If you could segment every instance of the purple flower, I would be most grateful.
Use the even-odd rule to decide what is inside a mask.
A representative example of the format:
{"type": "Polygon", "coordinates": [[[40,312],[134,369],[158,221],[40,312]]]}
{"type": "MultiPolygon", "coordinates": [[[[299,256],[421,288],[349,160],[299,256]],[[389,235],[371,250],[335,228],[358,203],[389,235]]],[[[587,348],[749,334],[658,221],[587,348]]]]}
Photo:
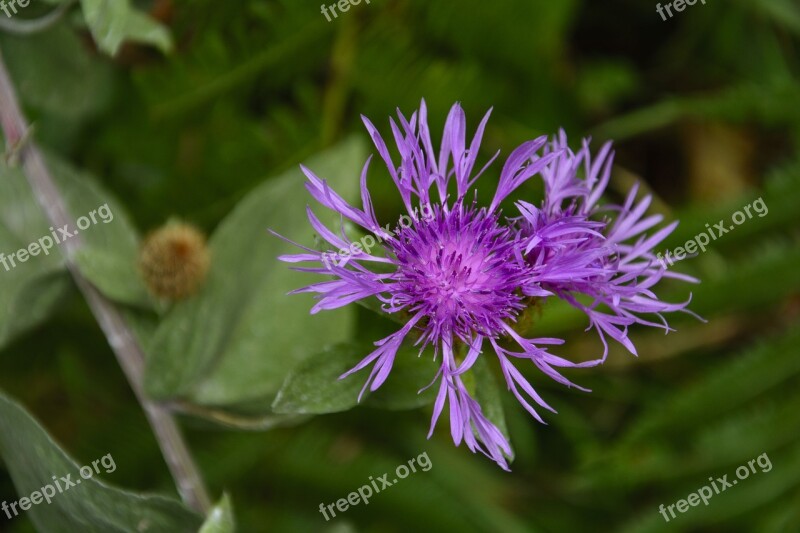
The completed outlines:
{"type": "Polygon", "coordinates": [[[596,204],[608,181],[611,163],[607,146],[593,164],[586,146],[576,155],[568,149],[564,135],[548,146],[546,136],[524,143],[511,153],[501,169],[498,187],[489,207],[480,207],[470,196],[474,183],[498,155],[476,172],[476,160],[489,112],[480,123],[468,147],[465,114],[457,103],[447,117],[439,152],[433,149],[424,100],[409,120],[398,111],[398,121],[389,120],[400,163],[394,161],[382,137],[367,118],[362,119],[399,192],[407,212],[397,224],[379,225],[366,183],[371,156],[361,172],[361,208],[350,205],[309,169],[301,167],[308,180],[305,186],[317,202],[342,216],[338,233],[324,226],[309,207],[306,212],[313,229],[339,253],[323,252],[300,246],[305,252],[279,257],[288,263],[313,263],[297,270],[325,275],[330,278],[295,291],[318,294],[312,313],[341,307],[363,299],[376,297],[385,313],[397,313],[404,327],[375,343],[376,349],[342,377],[372,367],[358,400],[368,388],[376,391],[389,376],[401,343],[414,341],[421,351],[430,346],[440,366],[431,384],[439,383],[429,435],[448,404],[451,433],[456,446],[463,441],[472,452],[481,451],[507,471],[511,447],[501,431],[487,418],[462,378],[487,348],[496,355],[509,390],[537,420],[544,422],[530,402],[554,412],[512,363],[525,358],[551,378],[568,386],[575,386],[558,371],[566,367],[587,367],[599,364],[601,359],[576,364],[547,352],[547,346],[564,344],[560,338],[525,338],[513,328],[519,316],[536,299],[557,295],[589,314],[591,325],[634,350],[625,332],[632,322],[654,325],[636,314],[679,310],[686,304],[661,304],[649,290],[666,273],[653,267],[652,249],[675,225],[632,243],[628,241],[661,221],[659,216],[643,218],[649,199],[633,207],[634,190],[613,224],[600,218],[596,204]],[[521,201],[517,203],[521,216],[510,219],[501,216],[499,205],[522,184],[541,173],[547,190],[542,207],[521,201]],[[369,232],[360,245],[352,245],[344,230],[344,218],[369,232]],[[594,298],[594,303],[580,303],[579,294],[594,298]],[[577,178],[583,164],[585,179],[577,178]],[[603,303],[611,312],[597,308],[603,303]]]}
{"type": "Polygon", "coordinates": [[[675,304],[662,302],[651,290],[664,277],[696,282],[696,278],[667,271],[657,260],[652,250],[678,226],[673,222],[649,235],[644,233],[662,223],[663,215],[644,216],[653,198],[649,194],[637,202],[638,183],[632,188],[622,206],[597,205],[610,179],[613,154],[610,143],[605,144],[593,160],[587,139],[577,154],[568,148],[566,134],[562,131],[545,149],[545,153],[558,154],[541,172],[545,187],[544,199],[539,208],[525,201],[516,202],[521,216],[518,220],[526,259],[532,269],[522,289],[526,295],[534,297],[557,296],[588,315],[590,329],[596,329],[605,348],[602,361],[608,354],[607,335],[636,355],[636,349],[628,337],[628,325],[637,324],[662,328],[667,332],[672,331],[661,313],[685,310],[690,301],[675,304]],[[641,315],[656,315],[659,323],[646,319],[641,315]]]}

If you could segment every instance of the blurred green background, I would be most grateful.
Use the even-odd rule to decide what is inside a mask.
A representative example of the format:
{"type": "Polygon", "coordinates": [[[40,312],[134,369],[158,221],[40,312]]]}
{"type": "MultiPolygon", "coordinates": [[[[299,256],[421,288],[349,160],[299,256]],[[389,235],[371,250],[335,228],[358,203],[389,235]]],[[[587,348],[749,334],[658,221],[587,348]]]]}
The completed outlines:
{"type": "MultiPolygon", "coordinates": [[[[674,334],[634,330],[638,359],[614,346],[604,367],[567,373],[592,394],[566,389],[525,367],[525,374],[559,413],[540,426],[502,390],[506,418],[516,455],[511,474],[453,444],[444,424],[426,441],[430,407],[383,411],[378,402],[331,415],[285,420],[267,431],[225,430],[203,417],[180,418],[214,497],[229,493],[240,531],[800,531],[800,83],[800,5],[790,0],[709,0],[662,22],[652,1],[512,0],[371,0],[328,22],[315,2],[291,0],[160,0],[133,3],[169,29],[175,46],[168,55],[143,44],[125,43],[113,58],[97,50],[78,8],[47,32],[23,37],[0,31],[0,48],[40,143],[54,157],[93,175],[140,235],[177,216],[209,232],[227,232],[240,256],[218,256],[213,290],[230,280],[286,269],[274,259],[266,224],[276,212],[298,238],[312,239],[312,229],[301,221],[310,198],[278,184],[281,173],[300,180],[296,165],[331,147],[314,168],[354,181],[368,149],[358,114],[365,114],[388,136],[387,118],[398,107],[409,114],[425,97],[434,132],[440,132],[451,103],[462,102],[472,131],[487,108],[494,108],[484,141],[484,157],[564,127],[574,145],[590,134],[596,147],[612,138],[618,151],[610,198],[619,199],[637,179],[658,198],[654,209],[682,222],[663,248],[673,248],[761,196],[770,210],[716,241],[709,251],[674,267],[703,279],[698,287],[666,282],[658,294],[676,302],[693,293],[692,307],[708,324],[683,315],[671,317],[674,334]],[[318,509],[425,451],[434,465],[326,523],[318,509]],[[658,510],[765,452],[774,466],[666,524],[658,510]],[[258,186],[264,201],[244,206],[254,213],[250,226],[220,223],[258,186]]],[[[93,317],[77,291],[65,282],[45,304],[47,313],[2,337],[0,389],[25,405],[80,465],[112,452],[118,468],[103,480],[131,490],[175,494],[172,482],[146,420],[93,317]]],[[[232,392],[219,384],[252,372],[246,361],[272,357],[260,351],[287,322],[287,305],[307,313],[309,300],[290,301],[280,293],[255,304],[247,300],[250,325],[273,324],[250,335],[221,377],[198,388],[192,360],[173,359],[151,391],[263,415],[259,402],[275,393],[257,382],[232,392]]],[[[587,360],[601,349],[583,316],[549,303],[538,318],[537,336],[563,335],[569,356],[587,360]]],[[[325,326],[367,343],[393,328],[363,309],[334,323],[308,322],[303,347],[322,347],[325,326]]],[[[387,173],[377,170],[371,176],[372,197],[386,222],[401,212],[401,204],[387,173]]],[[[195,316],[169,340],[156,334],[156,345],[180,348],[207,323],[195,316]]],[[[148,338],[162,309],[132,310],[148,338]]],[[[231,317],[248,292],[240,286],[215,312],[231,317]]],[[[28,516],[8,521],[0,514],[0,530],[33,531],[28,516]]],[[[0,501],[19,498],[9,475],[0,471],[0,501]]],[[[484,192],[493,190],[496,171],[485,178],[484,192]]],[[[33,4],[25,17],[48,10],[33,4]]],[[[290,278],[295,288],[310,278],[290,278]]]]}

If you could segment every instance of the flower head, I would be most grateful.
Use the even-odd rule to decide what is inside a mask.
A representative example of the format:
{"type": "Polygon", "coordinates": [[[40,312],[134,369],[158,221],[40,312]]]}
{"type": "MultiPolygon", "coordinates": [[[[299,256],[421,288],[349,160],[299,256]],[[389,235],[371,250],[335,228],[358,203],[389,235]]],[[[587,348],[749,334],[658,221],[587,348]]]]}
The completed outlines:
{"type": "Polygon", "coordinates": [[[516,203],[521,215],[519,221],[526,259],[532,269],[523,290],[527,295],[537,297],[557,296],[587,314],[591,328],[596,329],[605,347],[603,361],[608,351],[606,335],[619,342],[635,355],[637,351],[627,335],[628,326],[635,324],[658,327],[671,331],[662,313],[686,310],[689,301],[673,304],[660,301],[651,289],[664,277],[696,282],[695,278],[666,270],[656,259],[653,249],[675,229],[677,220],[649,235],[645,233],[661,223],[664,216],[657,214],[645,216],[653,198],[648,194],[637,202],[638,184],[634,185],[621,206],[598,204],[610,180],[613,155],[610,143],[605,144],[593,160],[587,139],[576,154],[568,146],[563,130],[544,151],[560,154],[540,172],[545,186],[545,196],[539,207],[523,201],[516,203]],[[642,315],[656,315],[659,324],[648,319],[642,315]]]}
{"type": "Polygon", "coordinates": [[[386,313],[398,313],[405,323],[398,331],[375,343],[376,349],[342,377],[372,367],[361,393],[379,388],[388,377],[401,344],[414,338],[422,353],[429,345],[440,365],[432,384],[439,382],[429,436],[448,403],[451,434],[456,445],[464,441],[470,450],[482,452],[506,470],[512,447],[499,429],[489,420],[462,377],[488,349],[496,355],[508,388],[537,421],[544,422],[530,402],[552,411],[512,362],[524,358],[552,379],[568,386],[575,386],[558,371],[566,367],[584,367],[599,364],[601,359],[576,364],[548,352],[548,346],[562,344],[564,340],[551,338],[526,338],[513,328],[520,314],[537,298],[554,295],[568,299],[576,292],[601,296],[617,306],[618,314],[607,318],[588,306],[586,311],[603,332],[612,326],[637,320],[628,316],[632,311],[671,310],[648,299],[648,289],[662,274],[646,271],[650,278],[642,285],[635,284],[636,271],[628,264],[651,243],[621,244],[625,239],[652,226],[652,219],[637,222],[645,208],[621,208],[622,227],[604,234],[608,222],[595,219],[595,204],[608,178],[604,172],[597,183],[598,168],[611,166],[602,160],[590,167],[592,179],[578,180],[577,166],[589,153],[572,154],[563,142],[548,145],[545,136],[522,144],[508,156],[500,173],[498,186],[489,206],[480,207],[472,195],[474,183],[498,155],[476,172],[477,155],[490,112],[484,117],[468,145],[465,114],[458,104],[452,107],[445,125],[438,153],[433,147],[424,100],[418,112],[389,121],[400,161],[395,163],[381,135],[367,118],[362,119],[395,184],[408,214],[402,216],[395,232],[378,223],[367,185],[369,158],[361,174],[361,208],[350,205],[311,170],[302,166],[308,191],[317,202],[367,231],[370,245],[356,246],[349,243],[342,223],[337,233],[323,225],[310,208],[306,209],[311,226],[336,250],[350,250],[345,254],[322,252],[301,246],[303,253],[281,256],[286,263],[312,263],[297,270],[327,275],[328,279],[295,291],[318,294],[312,313],[341,307],[366,298],[377,298],[386,313]],[[500,204],[521,185],[541,172],[545,181],[547,197],[542,207],[519,201],[520,216],[508,219],[500,213],[500,204]]]}
{"type": "Polygon", "coordinates": [[[392,240],[387,243],[387,248],[395,257],[397,268],[395,277],[396,287],[389,300],[388,312],[404,309],[413,315],[420,314],[424,317],[424,341],[434,343],[448,333],[465,340],[476,334],[495,336],[503,333],[503,321],[514,318],[524,306],[519,288],[524,276],[524,268],[520,266],[515,256],[516,244],[509,228],[500,225],[497,215],[482,209],[457,203],[451,211],[438,206],[432,207],[433,213],[428,219],[418,221],[413,227],[402,228],[392,240]]]}

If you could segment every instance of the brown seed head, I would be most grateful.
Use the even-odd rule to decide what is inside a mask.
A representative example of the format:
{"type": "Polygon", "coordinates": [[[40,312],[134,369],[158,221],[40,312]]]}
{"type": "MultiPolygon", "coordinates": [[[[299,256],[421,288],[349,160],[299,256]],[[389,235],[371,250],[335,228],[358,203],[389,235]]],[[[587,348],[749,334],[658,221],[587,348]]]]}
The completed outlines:
{"type": "Polygon", "coordinates": [[[154,296],[173,301],[183,299],[196,293],[205,280],[210,262],[210,255],[204,234],[194,226],[180,222],[171,222],[149,234],[141,247],[139,258],[139,270],[146,285],[154,296]]]}

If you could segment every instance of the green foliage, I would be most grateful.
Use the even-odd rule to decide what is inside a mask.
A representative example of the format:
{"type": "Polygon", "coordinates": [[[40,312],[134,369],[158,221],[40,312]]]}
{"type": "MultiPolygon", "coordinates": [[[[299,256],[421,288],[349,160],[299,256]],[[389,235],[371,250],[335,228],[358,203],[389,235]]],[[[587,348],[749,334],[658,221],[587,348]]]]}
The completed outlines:
{"type": "Polygon", "coordinates": [[[211,511],[208,517],[200,529],[198,533],[233,533],[235,530],[235,523],[230,498],[226,493],[221,500],[211,511]]]}
{"type": "Polygon", "coordinates": [[[131,6],[129,0],[80,0],[86,22],[99,48],[110,55],[116,55],[123,42],[130,41],[152,44],[166,52],[172,48],[171,38],[167,29],[131,6]]]}
{"type": "MultiPolygon", "coordinates": [[[[297,168],[269,181],[249,195],[221,225],[211,239],[212,266],[207,284],[197,296],[176,305],[164,318],[154,336],[148,362],[147,389],[156,398],[187,398],[202,404],[231,405],[273,397],[290,371],[305,358],[328,345],[349,339],[352,326],[352,310],[348,309],[309,317],[309,298],[287,298],[287,292],[302,286],[305,276],[282,267],[277,261],[278,255],[298,252],[294,246],[267,232],[271,229],[296,242],[310,244],[311,233],[304,225],[306,215],[302,207],[306,193],[303,183],[305,178],[297,168]]],[[[328,179],[331,186],[347,197],[353,197],[364,150],[360,141],[349,141],[333,151],[308,162],[309,167],[328,179]]]]}
{"type": "Polygon", "coordinates": [[[0,33],[0,41],[6,62],[24,103],[53,116],[69,120],[81,120],[96,114],[106,106],[110,98],[111,78],[112,72],[106,64],[95,60],[72,29],[62,23],[33,39],[0,33]]]}
{"type": "MultiPolygon", "coordinates": [[[[311,357],[295,368],[287,377],[272,406],[276,412],[287,414],[323,414],[347,410],[355,406],[368,369],[341,380],[340,376],[355,366],[376,347],[366,344],[340,344],[311,357]]],[[[417,350],[410,346],[399,349],[390,376],[381,388],[373,392],[368,389],[364,391],[365,405],[394,410],[412,409],[431,403],[435,397],[436,389],[419,392],[433,381],[437,371],[429,349],[420,357],[417,350]]]]}
{"type": "MultiPolygon", "coordinates": [[[[11,259],[7,259],[7,264],[1,272],[0,281],[3,288],[0,293],[2,320],[0,328],[0,343],[5,344],[15,335],[44,319],[64,288],[53,280],[53,273],[60,271],[58,255],[46,256],[41,255],[37,258],[31,258],[31,268],[12,268],[11,259]],[[26,291],[36,296],[25,295],[26,291]],[[45,286],[40,286],[40,280],[45,286]]],[[[0,169],[0,185],[3,189],[0,214],[3,218],[3,223],[0,229],[0,240],[2,253],[9,255],[37,240],[49,231],[28,188],[25,178],[20,171],[3,165],[0,169]]]]}
{"type": "MultiPolygon", "coordinates": [[[[42,240],[41,251],[33,250],[37,255],[29,257],[24,263],[7,260],[8,270],[4,267],[0,271],[0,346],[46,319],[68,287],[67,277],[60,252],[54,242],[53,233],[60,237],[62,233],[51,228],[41,211],[20,169],[0,163],[0,251],[8,256],[22,249],[28,249],[34,243],[40,244],[40,239],[48,238],[51,248],[45,252],[42,248],[48,242],[42,240]]],[[[66,192],[65,199],[70,212],[80,217],[107,204],[114,218],[108,224],[96,215],[97,223],[90,226],[81,236],[85,241],[87,254],[96,249],[115,264],[124,264],[124,275],[130,272],[135,259],[137,237],[122,207],[88,176],[75,170],[56,157],[50,157],[48,164],[59,187],[66,192]]],[[[86,272],[90,280],[96,277],[108,276],[109,260],[104,265],[98,263],[86,272]]],[[[136,278],[128,277],[115,282],[136,287],[136,278]]],[[[74,221],[67,232],[71,233],[77,228],[74,221]]]]}
{"type": "Polygon", "coordinates": [[[159,496],[138,494],[114,488],[93,477],[86,479],[79,475],[80,465],[67,455],[23,408],[6,396],[0,393],[0,450],[20,496],[43,491],[46,485],[52,485],[54,476],[60,477],[69,475],[76,486],[68,487],[64,481],[63,492],[56,492],[51,501],[32,506],[28,512],[36,525],[41,531],[64,532],[80,531],[95,532],[120,531],[138,531],[161,532],[195,531],[201,521],[197,516],[175,500],[159,496]]]}
{"type": "Polygon", "coordinates": [[[79,251],[76,257],[76,261],[82,274],[96,286],[106,297],[117,302],[136,307],[148,308],[153,305],[136,268],[135,258],[128,255],[121,256],[104,250],[88,247],[79,251]]]}
{"type": "Polygon", "coordinates": [[[360,362],[368,351],[368,346],[343,344],[335,346],[307,359],[290,373],[277,395],[272,407],[276,412],[290,414],[322,414],[348,410],[357,404],[357,398],[362,385],[355,379],[338,380],[340,376],[360,362]]]}
{"type": "Polygon", "coordinates": [[[498,384],[497,379],[491,372],[489,365],[485,359],[480,359],[475,365],[471,371],[474,375],[475,399],[479,403],[487,418],[511,441],[505,419],[501,394],[502,390],[498,384]]]}

